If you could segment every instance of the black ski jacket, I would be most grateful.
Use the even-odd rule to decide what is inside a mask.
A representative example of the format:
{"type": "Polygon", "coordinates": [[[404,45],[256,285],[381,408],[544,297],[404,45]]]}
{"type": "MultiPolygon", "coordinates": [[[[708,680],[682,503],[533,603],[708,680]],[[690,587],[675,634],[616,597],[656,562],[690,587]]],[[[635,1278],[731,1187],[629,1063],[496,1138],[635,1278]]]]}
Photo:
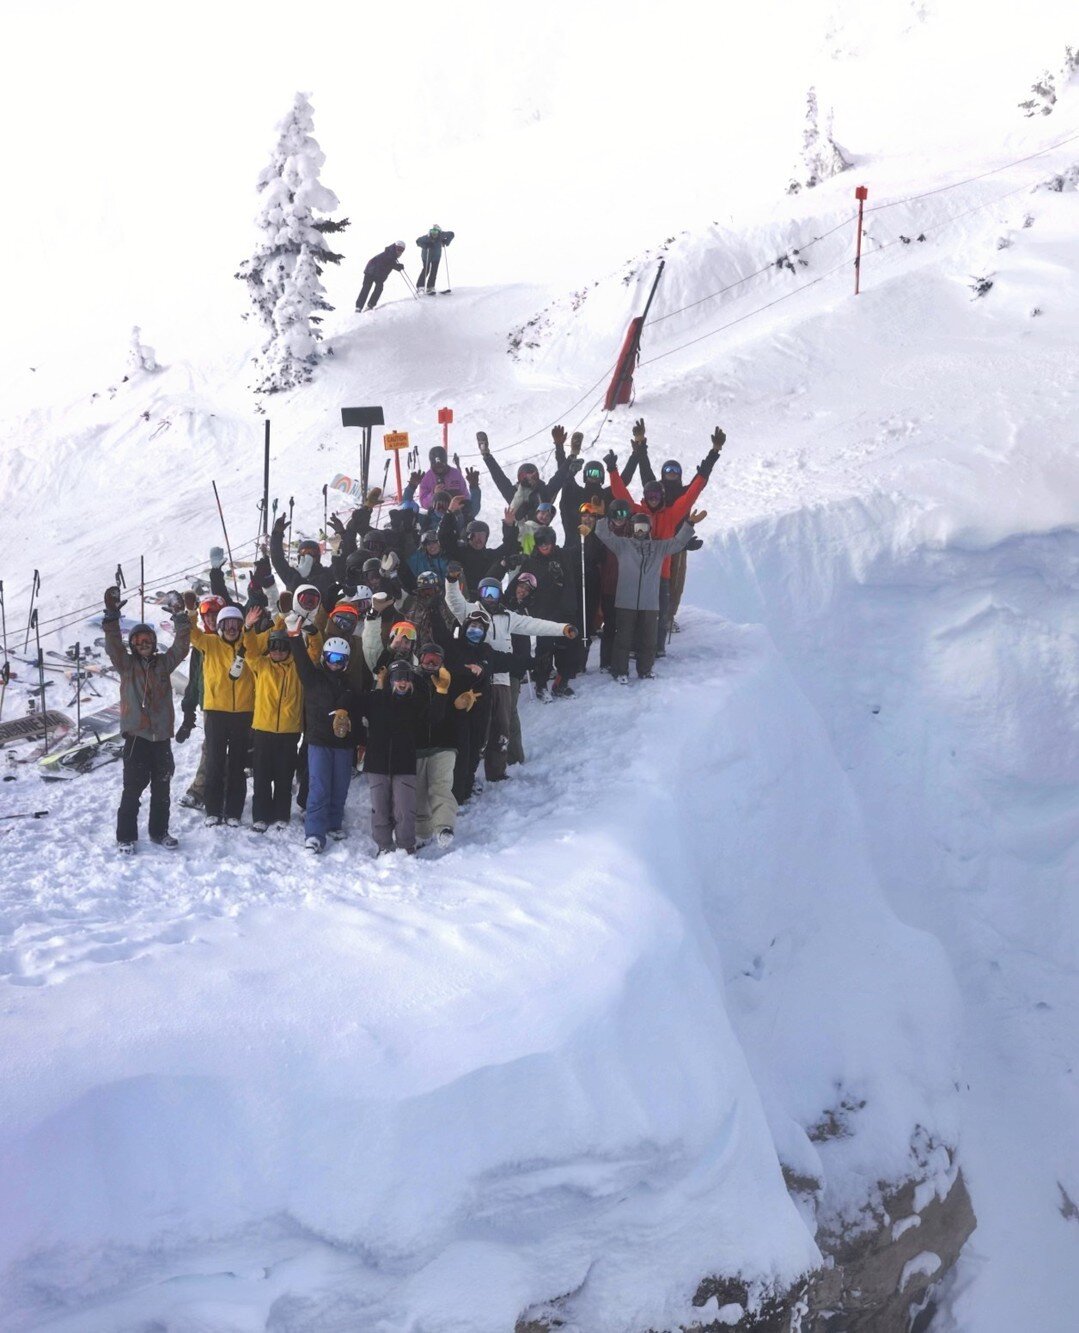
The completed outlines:
{"type": "Polygon", "coordinates": [[[438,696],[439,704],[431,703],[415,686],[410,694],[398,696],[387,687],[374,689],[360,698],[356,709],[367,721],[367,746],[363,769],[370,774],[394,776],[416,774],[417,737],[429,726],[428,713],[438,714],[445,706],[445,696],[438,696]]]}
{"type": "Polygon", "coordinates": [[[380,282],[385,282],[391,272],[404,269],[404,265],[400,262],[400,254],[395,245],[391,244],[370,259],[365,266],[364,276],[380,282]]]}
{"type": "Polygon", "coordinates": [[[283,532],[275,530],[271,532],[270,543],[270,553],[272,565],[278,577],[288,590],[294,591],[303,584],[311,584],[318,588],[324,606],[332,607],[336,600],[338,585],[333,569],[317,560],[308,575],[301,575],[299,569],[288,563],[284,550],[283,532]]]}
{"type": "Polygon", "coordinates": [[[290,645],[304,691],[304,731],[309,745],[346,749],[363,743],[363,733],[357,726],[357,697],[350,686],[346,672],[330,672],[324,665],[311,662],[303,636],[297,635],[290,640],[290,645]],[[353,722],[352,732],[345,738],[337,738],[332,731],[333,711],[343,709],[349,712],[353,722]]]}

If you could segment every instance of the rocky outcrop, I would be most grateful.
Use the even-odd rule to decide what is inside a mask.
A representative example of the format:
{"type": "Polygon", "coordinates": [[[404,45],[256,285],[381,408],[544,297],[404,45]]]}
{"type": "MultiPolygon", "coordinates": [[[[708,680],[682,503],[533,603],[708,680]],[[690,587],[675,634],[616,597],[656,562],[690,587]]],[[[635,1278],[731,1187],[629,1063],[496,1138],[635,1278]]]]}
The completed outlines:
{"type": "MultiPolygon", "coordinates": [[[[913,1179],[880,1194],[880,1201],[854,1222],[817,1236],[826,1265],[787,1293],[761,1294],[739,1278],[709,1277],[701,1282],[692,1302],[701,1312],[700,1321],[684,1326],[683,1333],[814,1333],[920,1333],[928,1328],[934,1312],[933,1287],[950,1271],[977,1223],[962,1173],[956,1169],[951,1187],[942,1199],[935,1191],[926,1201],[926,1182],[913,1179]]],[[[565,1323],[553,1310],[518,1322],[515,1333],[552,1333],[565,1323]]],[[[801,1178],[787,1181],[793,1193],[805,1196],[816,1182],[801,1178]]]]}

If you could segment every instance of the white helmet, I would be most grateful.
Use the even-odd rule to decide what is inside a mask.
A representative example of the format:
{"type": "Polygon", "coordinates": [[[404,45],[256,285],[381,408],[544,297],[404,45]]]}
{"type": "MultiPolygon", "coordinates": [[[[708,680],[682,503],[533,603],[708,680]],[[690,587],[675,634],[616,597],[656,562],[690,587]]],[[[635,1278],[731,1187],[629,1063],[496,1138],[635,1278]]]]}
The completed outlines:
{"type": "Polygon", "coordinates": [[[302,598],[310,594],[314,594],[315,601],[313,605],[316,607],[321,604],[321,594],[317,586],[312,584],[301,584],[295,590],[293,594],[293,602],[297,605],[302,605],[302,598]]]}
{"type": "Polygon", "coordinates": [[[395,248],[403,251],[407,248],[405,242],[399,240],[394,243],[395,248]]]}
{"type": "Polygon", "coordinates": [[[367,601],[369,603],[373,597],[373,593],[371,588],[365,585],[359,585],[351,596],[346,600],[353,602],[367,601]]]}
{"type": "Polygon", "coordinates": [[[238,621],[242,627],[244,619],[244,615],[240,608],[232,605],[228,605],[221,608],[217,614],[216,627],[217,633],[220,635],[224,626],[231,621],[238,621]]]}
{"type": "Polygon", "coordinates": [[[335,636],[327,639],[323,644],[322,653],[323,659],[333,655],[343,655],[346,659],[350,657],[351,650],[349,642],[345,638],[335,636]]]}

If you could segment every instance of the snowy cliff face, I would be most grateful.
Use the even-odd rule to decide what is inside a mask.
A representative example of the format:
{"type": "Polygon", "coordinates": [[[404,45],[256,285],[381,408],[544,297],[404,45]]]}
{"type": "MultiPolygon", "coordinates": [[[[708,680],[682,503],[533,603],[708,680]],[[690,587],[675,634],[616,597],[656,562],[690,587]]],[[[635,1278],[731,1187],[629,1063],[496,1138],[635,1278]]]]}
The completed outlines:
{"type": "MultiPolygon", "coordinates": [[[[371,863],[363,781],[349,799],[351,838],[312,867],[291,840],[216,833],[179,814],[182,854],[117,866],[110,843],[117,770],[48,790],[21,767],[0,788],[0,815],[48,803],[48,820],[0,826],[0,1328],[423,1333],[908,1330],[1065,1333],[1076,1305],[1076,1034],[1079,516],[1074,478],[1079,282],[1075,141],[997,175],[942,190],[1073,135],[1069,93],[1029,120],[1015,105],[1069,33],[972,31],[961,4],[801,10],[828,63],[791,79],[790,144],[761,110],[761,162],[741,135],[745,177],[703,173],[679,195],[684,158],[656,158],[651,191],[612,198],[610,182],[671,140],[671,99],[629,144],[608,134],[610,94],[625,76],[611,57],[581,91],[545,36],[446,111],[429,82],[418,104],[446,157],[402,165],[402,197],[457,203],[438,220],[491,242],[452,298],[327,320],[327,358],[310,387],[273,401],[272,495],[296,498],[297,532],[319,530],[321,487],[356,464],[357,443],[338,426],[341,404],[372,400],[425,451],[443,402],[456,408],[451,443],[473,464],[473,431],[485,428],[507,467],[535,455],[549,471],[549,421],[586,430],[586,452],[626,451],[631,417],[646,416],[652,458],[696,466],[718,421],[730,439],[706,495],[705,549],[693,556],[682,629],[649,695],[588,675],[573,703],[522,707],[529,762],[463,817],[452,853],[371,863]],[[836,111],[836,136],[858,154],[856,171],[790,198],[776,194],[812,80],[836,111]],[[634,408],[604,422],[593,401],[661,253],[668,265],[646,337],[634,408]],[[868,179],[872,204],[940,192],[868,215],[862,296],[851,296],[851,184],[868,179]],[[474,190],[497,148],[533,183],[557,167],[562,191],[474,190]],[[479,286],[476,277],[536,280],[521,258],[524,215],[548,286],[479,286]],[[515,99],[512,135],[469,136],[468,114],[494,125],[501,93],[515,99]],[[591,125],[609,153],[602,180],[580,145],[591,125]],[[948,87],[953,115],[910,89],[915,55],[919,88],[948,87]]],[[[117,562],[167,582],[220,539],[210,480],[220,487],[236,555],[250,553],[261,486],[261,423],[253,417],[244,336],[233,337],[203,263],[173,295],[174,333],[124,307],[119,343],[139,317],[155,363],[103,374],[94,344],[79,361],[51,356],[6,378],[0,434],[1,560],[10,626],[24,626],[33,568],[41,570],[43,620],[96,603],[117,562]]],[[[682,81],[710,109],[713,50],[699,33],[682,81]]],[[[630,62],[641,32],[589,16],[593,38],[630,62]]],[[[343,170],[319,121],[346,212],[377,156],[343,170]]],[[[701,113],[680,147],[706,161],[714,123],[701,113]]],[[[94,635],[78,613],[44,647],[94,635]]],[[[657,58],[688,45],[672,23],[655,37],[657,58]]],[[[177,750],[177,791],[198,761],[192,744],[177,750]]],[[[240,240],[226,236],[219,280],[228,287],[240,240]]],[[[18,678],[6,707],[24,711],[28,681],[18,678]]],[[[251,133],[256,166],[268,126],[251,133]]]]}

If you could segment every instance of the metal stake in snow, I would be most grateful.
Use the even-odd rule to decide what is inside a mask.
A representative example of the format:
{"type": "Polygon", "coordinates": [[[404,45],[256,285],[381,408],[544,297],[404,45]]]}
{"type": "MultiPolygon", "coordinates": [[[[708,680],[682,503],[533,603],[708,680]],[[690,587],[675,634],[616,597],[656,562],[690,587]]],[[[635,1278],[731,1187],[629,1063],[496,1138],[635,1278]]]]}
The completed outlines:
{"type": "Polygon", "coordinates": [[[140,584],[139,588],[140,598],[140,620],[145,622],[145,563],[144,556],[140,556],[140,584]]]}
{"type": "Polygon", "coordinates": [[[31,613],[31,623],[35,633],[40,694],[42,723],[44,730],[44,752],[47,756],[49,750],[48,719],[48,712],[45,694],[46,689],[44,673],[44,654],[41,646],[37,608],[35,607],[31,613]]]}
{"type": "Polygon", "coordinates": [[[262,534],[268,537],[269,529],[269,487],[270,465],[270,421],[268,418],[265,422],[264,443],[264,483],[262,513],[262,534]]]}
{"type": "Polygon", "coordinates": [[[857,186],[855,192],[855,196],[859,204],[858,214],[856,248],[855,269],[855,295],[860,294],[860,268],[863,230],[863,221],[864,203],[868,196],[868,189],[864,186],[857,186]]]}
{"type": "Polygon", "coordinates": [[[33,575],[30,603],[30,613],[29,611],[26,633],[24,639],[24,652],[28,647],[29,637],[32,626],[33,627],[35,604],[36,597],[41,585],[39,570],[35,569],[33,575]]]}

